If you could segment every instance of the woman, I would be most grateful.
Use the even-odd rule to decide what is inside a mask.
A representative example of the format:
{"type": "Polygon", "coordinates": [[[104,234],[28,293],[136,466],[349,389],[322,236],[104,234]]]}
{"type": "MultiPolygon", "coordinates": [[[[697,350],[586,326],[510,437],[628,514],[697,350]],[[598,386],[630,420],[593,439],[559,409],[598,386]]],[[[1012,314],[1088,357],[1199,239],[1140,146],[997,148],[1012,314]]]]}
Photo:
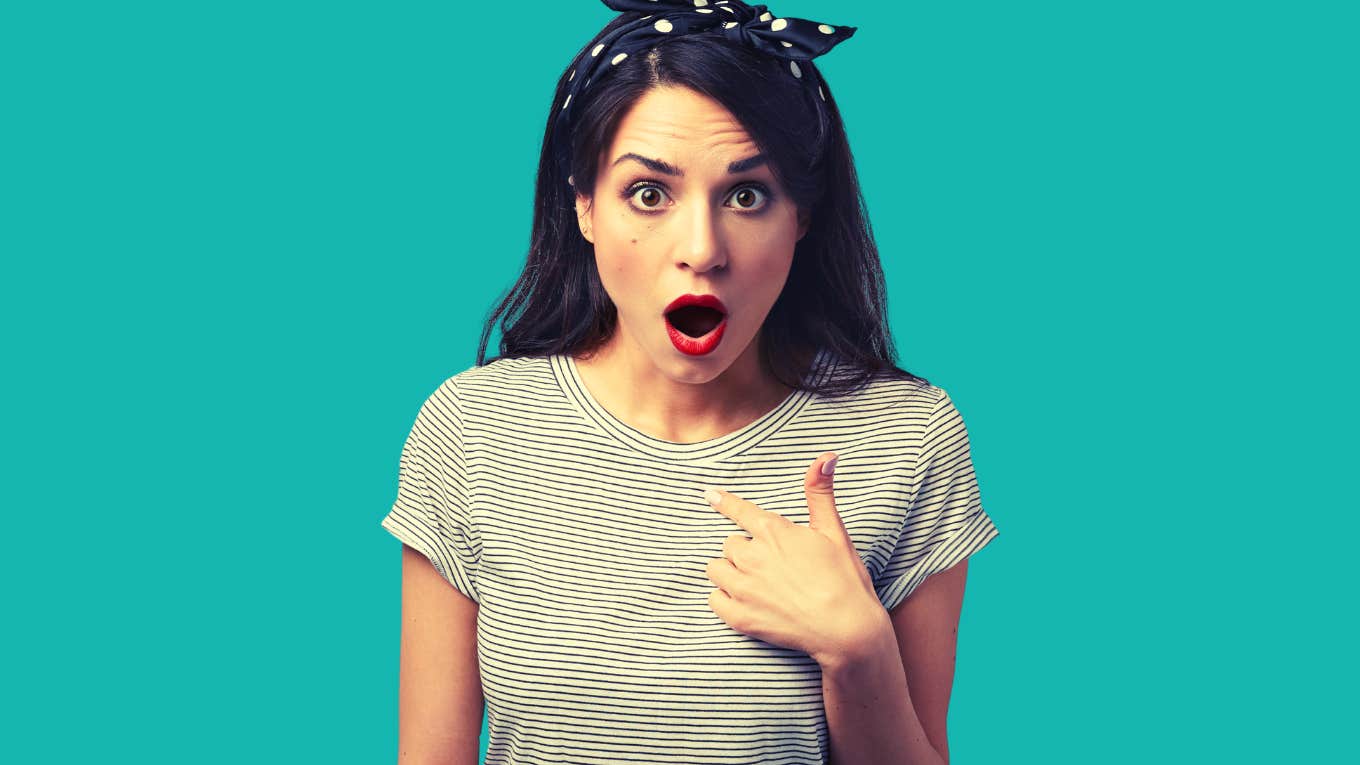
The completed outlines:
{"type": "Polygon", "coordinates": [[[522,275],[484,328],[477,365],[446,380],[423,404],[402,452],[398,498],[381,524],[404,543],[399,748],[411,761],[476,762],[484,702],[489,724],[487,763],[824,763],[947,763],[945,723],[967,558],[998,534],[981,506],[963,421],[944,390],[896,367],[885,315],[882,275],[836,102],[811,61],[855,30],[786,17],[736,2],[605,0],[622,13],[583,48],[558,83],[540,160],[532,246],[522,275]],[[486,361],[487,336],[502,319],[501,356],[486,361]]]}

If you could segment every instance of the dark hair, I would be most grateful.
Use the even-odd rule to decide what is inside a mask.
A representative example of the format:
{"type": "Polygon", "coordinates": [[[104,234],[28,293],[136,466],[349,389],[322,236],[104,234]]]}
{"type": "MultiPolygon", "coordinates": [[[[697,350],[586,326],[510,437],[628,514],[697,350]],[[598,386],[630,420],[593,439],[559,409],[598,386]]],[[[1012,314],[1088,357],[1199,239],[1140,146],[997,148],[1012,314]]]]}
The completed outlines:
{"type": "Polygon", "coordinates": [[[783,385],[833,396],[853,392],[878,375],[929,382],[896,366],[896,352],[887,322],[884,278],[843,124],[830,91],[811,61],[801,63],[803,79],[792,77],[784,61],[726,39],[719,30],[676,36],[628,58],[579,96],[569,138],[555,144],[553,126],[576,61],[612,30],[641,14],[627,11],[609,23],[586,45],[560,77],[549,113],[539,162],[531,243],[522,273],[486,320],[478,350],[478,367],[501,358],[559,354],[588,355],[609,339],[617,324],[617,313],[599,278],[592,245],[580,234],[573,188],[562,175],[555,153],[569,144],[571,176],[576,188],[594,189],[601,147],[609,146],[621,117],[648,91],[659,86],[684,86],[715,99],[731,112],[770,161],[771,171],[800,209],[811,212],[809,229],[796,245],[789,275],[759,334],[761,363],[783,385]],[[836,374],[806,386],[802,379],[818,349],[828,349],[839,362],[836,374]],[[498,319],[504,320],[499,357],[484,359],[489,337],[498,319]]]}

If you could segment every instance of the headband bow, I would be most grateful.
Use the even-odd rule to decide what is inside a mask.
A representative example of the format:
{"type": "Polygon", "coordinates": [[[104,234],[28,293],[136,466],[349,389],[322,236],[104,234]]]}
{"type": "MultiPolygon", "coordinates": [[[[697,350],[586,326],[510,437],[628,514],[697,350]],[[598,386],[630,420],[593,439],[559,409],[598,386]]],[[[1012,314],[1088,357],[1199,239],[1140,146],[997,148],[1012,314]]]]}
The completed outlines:
{"type": "MultiPolygon", "coordinates": [[[[775,17],[764,4],[751,6],[737,0],[601,0],[609,8],[622,12],[643,12],[647,14],[614,30],[588,52],[582,54],[569,75],[567,94],[557,112],[553,136],[564,144],[568,139],[572,104],[594,79],[603,76],[633,53],[645,50],[661,40],[686,34],[720,28],[727,39],[785,60],[790,75],[811,83],[797,62],[810,60],[827,52],[840,42],[852,36],[858,28],[846,26],[839,27],[795,17],[775,17]]],[[[555,153],[564,175],[568,172],[569,158],[563,149],[555,153]]],[[[825,96],[819,83],[816,90],[824,102],[825,96]]]]}

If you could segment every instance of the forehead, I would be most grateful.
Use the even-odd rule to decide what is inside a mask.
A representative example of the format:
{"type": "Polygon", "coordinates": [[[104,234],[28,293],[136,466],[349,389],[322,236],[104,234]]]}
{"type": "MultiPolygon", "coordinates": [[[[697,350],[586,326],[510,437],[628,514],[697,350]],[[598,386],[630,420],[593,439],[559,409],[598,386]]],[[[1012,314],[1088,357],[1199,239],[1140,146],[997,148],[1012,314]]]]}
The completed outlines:
{"type": "Polygon", "coordinates": [[[720,102],[687,88],[662,87],[651,89],[641,97],[620,121],[611,145],[605,154],[603,170],[607,172],[610,164],[619,156],[630,151],[668,161],[683,169],[693,166],[721,165],[724,173],[729,161],[746,157],[758,152],[758,147],[738,120],[720,102]]]}

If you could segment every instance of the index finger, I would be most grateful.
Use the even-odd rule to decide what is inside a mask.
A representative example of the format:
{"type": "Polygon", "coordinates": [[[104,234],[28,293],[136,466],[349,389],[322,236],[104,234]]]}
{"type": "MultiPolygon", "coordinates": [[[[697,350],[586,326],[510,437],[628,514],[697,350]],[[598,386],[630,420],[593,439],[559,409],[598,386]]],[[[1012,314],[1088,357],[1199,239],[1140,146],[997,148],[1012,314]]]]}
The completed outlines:
{"type": "Polygon", "coordinates": [[[704,491],[704,496],[714,508],[730,519],[738,526],[754,534],[757,528],[761,525],[763,516],[771,514],[769,512],[752,503],[724,490],[709,488],[704,491]]]}

